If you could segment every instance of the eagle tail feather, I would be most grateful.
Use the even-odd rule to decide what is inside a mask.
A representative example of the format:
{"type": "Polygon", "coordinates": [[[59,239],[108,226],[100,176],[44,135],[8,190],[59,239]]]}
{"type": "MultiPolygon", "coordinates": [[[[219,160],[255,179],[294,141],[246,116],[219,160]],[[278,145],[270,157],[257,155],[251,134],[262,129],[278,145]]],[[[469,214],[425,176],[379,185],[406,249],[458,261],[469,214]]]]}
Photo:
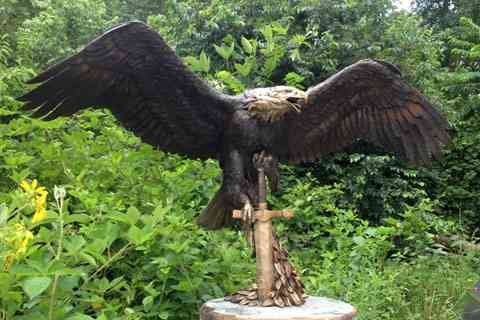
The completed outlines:
{"type": "Polygon", "coordinates": [[[215,195],[206,208],[202,212],[200,216],[196,219],[197,224],[204,228],[208,230],[216,230],[232,225],[234,221],[232,217],[232,213],[233,209],[234,209],[228,196],[221,188],[215,195]]]}

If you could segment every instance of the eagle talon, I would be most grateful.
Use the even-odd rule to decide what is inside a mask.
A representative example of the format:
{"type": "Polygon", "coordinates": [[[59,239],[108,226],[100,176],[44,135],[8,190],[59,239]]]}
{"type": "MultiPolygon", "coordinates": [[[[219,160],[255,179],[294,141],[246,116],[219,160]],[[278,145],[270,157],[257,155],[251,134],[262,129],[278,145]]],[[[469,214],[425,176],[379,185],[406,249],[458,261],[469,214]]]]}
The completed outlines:
{"type": "Polygon", "coordinates": [[[254,237],[253,226],[255,222],[255,214],[254,209],[250,202],[247,202],[242,209],[242,216],[243,228],[245,235],[247,241],[252,248],[254,248],[254,237]]]}
{"type": "Polygon", "coordinates": [[[279,178],[278,167],[278,162],[276,158],[270,153],[264,150],[263,149],[260,153],[255,153],[252,159],[253,164],[257,171],[259,170],[263,170],[268,179],[269,186],[272,192],[278,191],[278,182],[279,178]]]}
{"type": "Polygon", "coordinates": [[[269,156],[265,150],[263,150],[259,153],[254,154],[253,158],[253,162],[254,166],[257,170],[261,169],[265,169],[272,160],[272,158],[270,155],[269,156]]]}
{"type": "Polygon", "coordinates": [[[247,202],[242,209],[242,219],[243,223],[247,226],[253,226],[253,225],[255,222],[254,208],[253,207],[250,203],[251,202],[247,202]]]}

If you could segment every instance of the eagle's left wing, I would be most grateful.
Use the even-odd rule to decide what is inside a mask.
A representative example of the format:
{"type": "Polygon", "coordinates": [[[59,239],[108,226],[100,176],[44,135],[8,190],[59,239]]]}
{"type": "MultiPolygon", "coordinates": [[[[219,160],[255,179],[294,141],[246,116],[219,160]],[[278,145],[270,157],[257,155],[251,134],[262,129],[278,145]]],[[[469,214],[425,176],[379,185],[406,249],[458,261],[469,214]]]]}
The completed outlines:
{"type": "Polygon", "coordinates": [[[446,120],[436,111],[422,94],[403,81],[398,70],[393,66],[385,62],[370,60],[362,60],[346,68],[309,90],[301,112],[290,112],[277,124],[278,130],[271,147],[273,152],[281,159],[294,163],[312,161],[323,155],[338,151],[360,139],[372,143],[398,155],[412,164],[417,165],[428,163],[433,158],[440,157],[441,147],[449,142],[446,120]]]}
{"type": "Polygon", "coordinates": [[[40,84],[30,92],[19,98],[24,103],[23,110],[33,110],[33,117],[43,117],[47,120],[62,116],[68,116],[86,107],[104,107],[110,109],[123,125],[145,141],[165,151],[182,154],[194,158],[217,158],[227,119],[234,111],[228,97],[216,91],[189,70],[156,32],[141,22],[130,22],[116,27],[94,40],[78,53],[55,65],[40,74],[29,82],[40,84]]]}

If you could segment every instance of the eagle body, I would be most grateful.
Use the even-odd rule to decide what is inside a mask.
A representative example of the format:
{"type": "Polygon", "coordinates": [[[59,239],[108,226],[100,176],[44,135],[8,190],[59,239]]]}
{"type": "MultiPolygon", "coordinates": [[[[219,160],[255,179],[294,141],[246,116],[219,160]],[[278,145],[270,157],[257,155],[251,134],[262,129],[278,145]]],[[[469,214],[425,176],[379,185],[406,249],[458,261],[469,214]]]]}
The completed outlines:
{"type": "Polygon", "coordinates": [[[226,119],[225,134],[222,139],[220,151],[218,157],[219,163],[223,171],[223,181],[222,186],[197,221],[201,225],[208,229],[217,229],[232,223],[231,214],[233,210],[244,207],[246,203],[257,204],[258,180],[258,172],[254,165],[253,160],[254,155],[265,151],[271,158],[264,168],[272,191],[277,191],[279,177],[277,165],[277,159],[272,151],[272,142],[281,135],[281,126],[275,124],[278,119],[288,112],[293,110],[299,112],[299,99],[305,97],[304,93],[294,88],[280,86],[270,88],[260,88],[248,91],[238,99],[238,104],[230,117],[226,119]]]}
{"type": "Polygon", "coordinates": [[[384,61],[366,59],[349,66],[304,92],[295,88],[283,86],[251,89],[238,96],[226,95],[215,90],[189,70],[158,34],[143,23],[130,22],[113,28],[94,40],[78,53],[51,67],[28,82],[39,85],[18,99],[24,102],[23,110],[30,111],[32,116],[48,120],[71,115],[85,108],[108,108],[121,124],[144,141],[164,151],[179,154],[194,159],[217,159],[223,171],[223,184],[198,219],[199,224],[210,229],[217,229],[230,224],[232,210],[250,208],[257,203],[258,176],[253,160],[261,156],[271,191],[276,191],[278,183],[277,163],[282,162],[295,164],[314,161],[327,154],[337,152],[358,140],[364,140],[395,154],[413,165],[425,164],[441,156],[441,147],[449,142],[448,127],[446,120],[421,93],[406,83],[396,67],[384,61]]]}

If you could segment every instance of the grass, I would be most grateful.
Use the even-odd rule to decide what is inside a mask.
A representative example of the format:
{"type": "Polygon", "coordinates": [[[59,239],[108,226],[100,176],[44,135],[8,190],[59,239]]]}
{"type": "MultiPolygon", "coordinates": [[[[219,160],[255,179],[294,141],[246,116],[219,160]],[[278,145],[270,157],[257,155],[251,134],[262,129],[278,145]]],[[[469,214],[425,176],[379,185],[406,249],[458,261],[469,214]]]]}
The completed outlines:
{"type": "Polygon", "coordinates": [[[464,301],[469,291],[479,279],[479,257],[475,255],[464,255],[438,256],[424,256],[414,259],[408,263],[402,262],[396,263],[391,261],[382,267],[377,267],[373,264],[353,272],[352,269],[346,269],[342,262],[335,264],[324,270],[319,269],[313,272],[313,276],[307,277],[307,283],[308,293],[314,295],[324,295],[337,298],[348,302],[355,306],[359,312],[356,320],[386,319],[391,320],[447,320],[460,319],[463,311],[464,301]]]}

